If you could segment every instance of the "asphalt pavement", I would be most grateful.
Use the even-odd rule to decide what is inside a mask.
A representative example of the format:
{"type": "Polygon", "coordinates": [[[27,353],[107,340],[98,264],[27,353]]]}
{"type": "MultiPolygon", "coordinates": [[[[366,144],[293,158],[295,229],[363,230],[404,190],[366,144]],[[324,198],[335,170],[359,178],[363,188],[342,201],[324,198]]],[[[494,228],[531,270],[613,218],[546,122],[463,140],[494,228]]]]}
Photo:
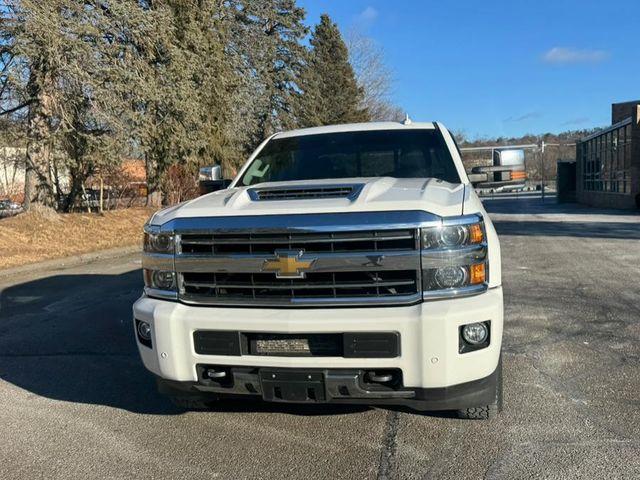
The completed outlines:
{"type": "Polygon", "coordinates": [[[640,478],[640,217],[630,212],[604,211],[555,204],[553,198],[526,195],[500,195],[484,200],[501,237],[505,299],[504,363],[505,407],[500,417],[491,421],[463,421],[446,414],[418,414],[408,410],[360,407],[287,406],[249,402],[221,402],[214,411],[182,413],[156,393],[154,381],[142,366],[137,355],[131,323],[131,305],[139,295],[142,282],[139,257],[131,254],[70,266],[48,264],[39,270],[0,276],[0,479],[179,479],[301,478],[522,479],[635,479],[640,478]]]}

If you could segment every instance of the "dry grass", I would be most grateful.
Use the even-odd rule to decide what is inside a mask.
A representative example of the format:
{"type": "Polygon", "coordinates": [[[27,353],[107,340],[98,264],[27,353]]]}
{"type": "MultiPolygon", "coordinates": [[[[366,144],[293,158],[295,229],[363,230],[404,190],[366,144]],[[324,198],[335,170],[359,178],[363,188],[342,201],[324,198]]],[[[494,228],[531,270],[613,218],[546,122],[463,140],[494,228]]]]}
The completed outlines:
{"type": "Polygon", "coordinates": [[[18,266],[56,258],[60,258],[107,249],[141,244],[142,234],[142,227],[154,210],[143,208],[136,208],[106,212],[102,215],[94,214],[59,214],[50,209],[39,208],[15,217],[0,220],[0,269],[18,266]]]}

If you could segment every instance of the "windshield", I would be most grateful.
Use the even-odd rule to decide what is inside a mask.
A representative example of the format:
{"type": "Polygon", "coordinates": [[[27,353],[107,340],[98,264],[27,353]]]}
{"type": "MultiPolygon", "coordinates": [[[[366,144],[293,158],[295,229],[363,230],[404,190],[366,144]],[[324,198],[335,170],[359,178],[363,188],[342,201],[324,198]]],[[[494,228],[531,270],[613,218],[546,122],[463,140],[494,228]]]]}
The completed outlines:
{"type": "Polygon", "coordinates": [[[238,184],[246,186],[266,182],[363,177],[436,178],[458,184],[460,180],[454,162],[440,132],[434,129],[345,132],[292,137],[271,140],[260,152],[239,180],[238,184]]]}

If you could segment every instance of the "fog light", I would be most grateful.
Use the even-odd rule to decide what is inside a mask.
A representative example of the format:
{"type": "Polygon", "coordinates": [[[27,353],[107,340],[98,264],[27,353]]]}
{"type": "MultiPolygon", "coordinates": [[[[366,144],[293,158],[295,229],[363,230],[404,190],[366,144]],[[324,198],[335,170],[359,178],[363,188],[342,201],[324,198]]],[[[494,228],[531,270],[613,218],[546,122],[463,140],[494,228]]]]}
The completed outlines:
{"type": "Polygon", "coordinates": [[[462,331],[462,335],[464,340],[468,343],[472,345],[477,345],[483,343],[487,340],[489,334],[487,325],[484,323],[474,323],[463,326],[462,331]]]}
{"type": "Polygon", "coordinates": [[[173,289],[174,283],[174,276],[172,271],[167,271],[159,270],[153,272],[152,277],[152,282],[154,287],[160,289],[165,290],[169,290],[173,289]]]}
{"type": "Polygon", "coordinates": [[[149,323],[145,322],[139,321],[137,326],[137,330],[140,337],[145,340],[150,340],[151,338],[151,328],[149,323]]]}
{"type": "Polygon", "coordinates": [[[464,267],[454,266],[448,266],[436,270],[434,276],[434,280],[438,287],[443,288],[449,288],[460,287],[466,282],[467,276],[467,272],[464,267]]]}

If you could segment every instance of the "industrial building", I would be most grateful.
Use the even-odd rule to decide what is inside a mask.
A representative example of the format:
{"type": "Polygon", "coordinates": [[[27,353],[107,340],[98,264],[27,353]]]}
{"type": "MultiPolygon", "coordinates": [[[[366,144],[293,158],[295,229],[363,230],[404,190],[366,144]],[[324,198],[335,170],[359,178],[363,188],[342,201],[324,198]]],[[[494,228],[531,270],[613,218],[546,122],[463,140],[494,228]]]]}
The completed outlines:
{"type": "Polygon", "coordinates": [[[633,209],[640,208],[640,100],[628,102],[612,104],[612,126],[606,129],[579,141],[576,146],[576,198],[578,202],[598,207],[633,209]]]}

